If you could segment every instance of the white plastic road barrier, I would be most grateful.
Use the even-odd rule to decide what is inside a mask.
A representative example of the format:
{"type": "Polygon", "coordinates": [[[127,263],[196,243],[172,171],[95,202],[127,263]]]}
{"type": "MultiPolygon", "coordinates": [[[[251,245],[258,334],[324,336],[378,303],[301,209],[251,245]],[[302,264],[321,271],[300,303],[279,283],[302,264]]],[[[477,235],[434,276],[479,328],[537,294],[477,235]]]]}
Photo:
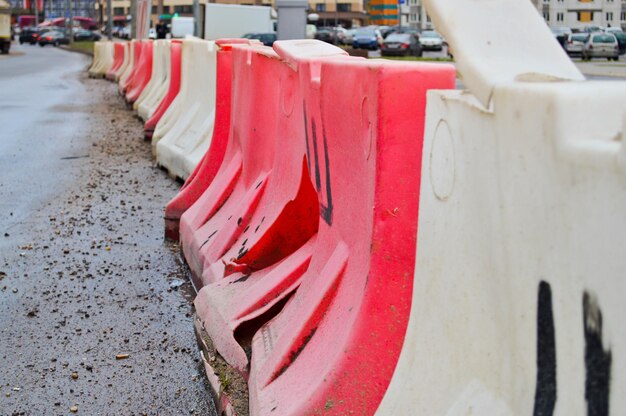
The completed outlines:
{"type": "Polygon", "coordinates": [[[458,71],[463,76],[463,82],[482,103],[487,106],[493,89],[496,85],[518,81],[534,81],[583,80],[584,78],[551,33],[548,27],[538,14],[536,8],[530,6],[527,1],[508,0],[496,1],[459,1],[443,0],[428,2],[429,15],[446,16],[438,21],[437,28],[445,37],[452,48],[458,71]],[[511,16],[509,20],[502,16],[511,16]]]}
{"type": "Polygon", "coordinates": [[[153,156],[156,156],[156,148],[158,141],[166,135],[172,127],[177,122],[180,115],[187,110],[185,107],[186,103],[187,89],[193,86],[188,80],[189,76],[190,67],[185,65],[185,61],[189,59],[190,51],[190,46],[185,47],[186,44],[194,41],[194,38],[181,39],[182,46],[181,61],[180,88],[178,93],[156,125],[151,142],[153,156]],[[187,49],[187,54],[184,53],[187,49]]]}
{"type": "Polygon", "coordinates": [[[94,51],[93,59],[92,64],[88,69],[88,73],[90,77],[94,77],[97,76],[97,71],[96,73],[97,68],[101,65],[101,60],[102,50],[101,45],[105,42],[101,42],[99,41],[94,43],[93,51],[94,51]]]}
{"type": "Polygon", "coordinates": [[[114,52],[113,43],[108,41],[99,41],[94,43],[94,57],[92,65],[88,71],[90,77],[103,77],[113,64],[114,58],[113,54],[114,52]]]}
{"type": "Polygon", "coordinates": [[[428,98],[421,181],[417,252],[412,308],[403,350],[392,380],[377,415],[597,415],[622,414],[626,408],[626,277],[626,84],[619,82],[548,82],[553,78],[581,79],[556,44],[529,1],[426,0],[427,10],[437,28],[450,42],[469,91],[430,91],[428,98]],[[493,46],[510,41],[505,51],[493,46]]]}
{"type": "Polygon", "coordinates": [[[153,61],[151,78],[149,82],[146,86],[133,106],[137,111],[140,118],[145,121],[150,118],[168,91],[170,75],[170,40],[156,40],[153,45],[153,61]]]}
{"type": "Polygon", "coordinates": [[[124,47],[124,59],[122,64],[119,69],[115,73],[115,82],[119,82],[124,73],[126,72],[129,65],[131,65],[132,57],[131,48],[132,42],[125,42],[124,47]]]}
{"type": "Polygon", "coordinates": [[[196,39],[190,39],[183,42],[182,57],[182,69],[181,90],[176,99],[175,119],[168,131],[161,138],[156,144],[156,158],[158,164],[168,169],[170,175],[185,179],[190,175],[210,146],[214,126],[215,114],[216,79],[217,53],[218,47],[215,42],[196,39]]]}
{"type": "Polygon", "coordinates": [[[134,54],[135,47],[138,41],[136,40],[132,40],[128,49],[128,59],[125,58],[124,71],[120,75],[118,80],[118,84],[124,83],[128,77],[132,74],[134,67],[135,62],[134,61],[134,54]]]}

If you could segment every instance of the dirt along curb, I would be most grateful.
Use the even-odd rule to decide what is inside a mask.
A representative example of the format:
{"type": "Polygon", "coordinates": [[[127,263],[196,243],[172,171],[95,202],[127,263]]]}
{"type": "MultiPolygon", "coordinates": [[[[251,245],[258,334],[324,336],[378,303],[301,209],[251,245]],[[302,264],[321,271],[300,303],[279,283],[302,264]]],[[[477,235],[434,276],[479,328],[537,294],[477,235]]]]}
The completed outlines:
{"type": "Polygon", "coordinates": [[[204,365],[205,371],[216,407],[217,411],[220,416],[249,416],[249,394],[246,380],[233,368],[226,362],[215,348],[212,341],[199,318],[195,315],[194,322],[194,327],[197,340],[200,350],[200,355],[204,365]]]}

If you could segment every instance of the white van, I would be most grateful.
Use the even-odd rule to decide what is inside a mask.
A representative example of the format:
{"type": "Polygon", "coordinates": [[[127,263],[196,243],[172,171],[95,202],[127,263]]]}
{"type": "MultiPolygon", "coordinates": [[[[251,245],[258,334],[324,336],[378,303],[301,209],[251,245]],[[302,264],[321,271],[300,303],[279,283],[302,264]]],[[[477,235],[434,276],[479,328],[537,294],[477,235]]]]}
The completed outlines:
{"type": "Polygon", "coordinates": [[[170,33],[172,38],[183,38],[189,35],[192,36],[194,35],[194,31],[195,19],[192,17],[181,17],[177,16],[172,18],[171,23],[171,29],[170,33]]]}

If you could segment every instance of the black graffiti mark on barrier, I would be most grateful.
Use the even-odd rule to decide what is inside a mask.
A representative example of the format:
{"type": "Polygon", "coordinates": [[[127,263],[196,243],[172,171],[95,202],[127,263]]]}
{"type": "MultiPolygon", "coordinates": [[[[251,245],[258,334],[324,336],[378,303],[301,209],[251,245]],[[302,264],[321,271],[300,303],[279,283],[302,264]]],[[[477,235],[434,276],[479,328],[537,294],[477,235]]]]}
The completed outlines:
{"type": "MultiPolygon", "coordinates": [[[[315,173],[315,183],[316,189],[322,201],[326,198],[326,204],[320,201],[320,215],[328,225],[332,225],[333,207],[332,198],[330,165],[328,152],[327,139],[324,127],[322,123],[322,132],[325,168],[325,195],[322,191],[322,186],[319,155],[318,153],[317,134],[317,129],[315,120],[311,119],[311,131],[314,160],[315,173]]],[[[307,161],[309,173],[311,176],[311,164],[310,145],[308,131],[308,120],[306,110],[306,104],[304,104],[305,137],[306,143],[307,161]]]]}
{"type": "Polygon", "coordinates": [[[540,281],[538,291],[537,320],[537,378],[533,416],[553,416],[557,395],[556,360],[555,331],[552,302],[552,296],[550,284],[544,281],[540,281]]]}
{"type": "Polygon", "coordinates": [[[588,293],[584,291],[583,298],[583,319],[585,342],[585,366],[586,370],[585,389],[585,397],[587,404],[587,416],[605,416],[609,414],[610,374],[611,369],[612,355],[611,351],[604,349],[602,341],[602,314],[596,299],[588,293]]]}
{"type": "Polygon", "coordinates": [[[305,136],[306,146],[307,161],[308,171],[309,175],[311,175],[310,152],[309,148],[310,149],[308,133],[307,118],[306,106],[304,102],[303,103],[304,125],[305,136]]]}
{"type": "MultiPolygon", "coordinates": [[[[587,416],[609,416],[610,379],[611,375],[612,354],[610,349],[605,350],[602,342],[603,318],[596,298],[585,291],[582,298],[585,347],[584,355],[585,365],[585,399],[587,403],[587,416]]],[[[553,313],[551,288],[549,283],[543,281],[539,283],[537,314],[537,380],[533,416],[553,416],[557,395],[555,329],[553,313]]]]}

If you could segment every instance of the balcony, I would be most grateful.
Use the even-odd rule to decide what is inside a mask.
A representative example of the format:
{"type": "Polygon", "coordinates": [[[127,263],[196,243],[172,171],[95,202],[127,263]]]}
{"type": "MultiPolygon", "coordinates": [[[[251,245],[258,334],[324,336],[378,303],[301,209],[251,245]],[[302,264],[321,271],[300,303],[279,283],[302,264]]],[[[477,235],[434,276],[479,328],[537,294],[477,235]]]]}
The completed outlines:
{"type": "Polygon", "coordinates": [[[587,11],[602,11],[602,1],[590,0],[592,1],[584,1],[570,2],[568,9],[567,7],[568,12],[587,11]]]}

